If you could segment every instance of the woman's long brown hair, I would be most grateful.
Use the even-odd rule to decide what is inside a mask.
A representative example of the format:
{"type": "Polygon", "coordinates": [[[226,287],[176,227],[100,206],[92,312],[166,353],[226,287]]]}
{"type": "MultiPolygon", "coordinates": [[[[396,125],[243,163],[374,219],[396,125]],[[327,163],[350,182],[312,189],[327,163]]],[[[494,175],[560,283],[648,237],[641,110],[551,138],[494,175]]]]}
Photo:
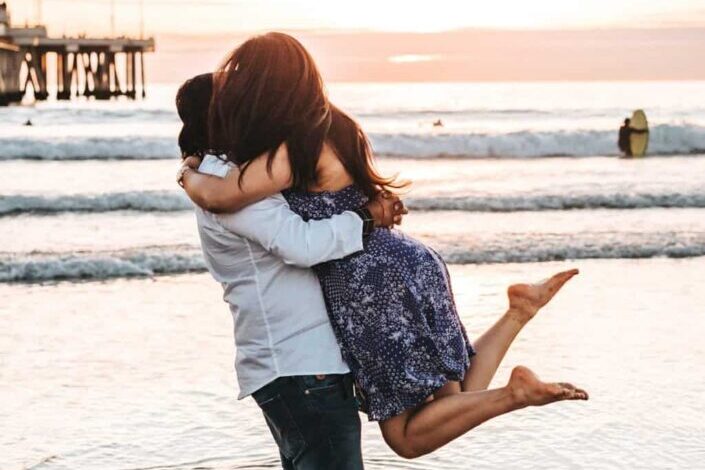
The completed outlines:
{"type": "Polygon", "coordinates": [[[405,186],[391,178],[385,178],[378,173],[374,166],[371,148],[367,137],[355,120],[329,102],[321,76],[313,59],[300,42],[286,34],[274,32],[248,39],[229,55],[214,75],[214,87],[209,116],[209,129],[210,141],[215,148],[223,149],[228,159],[240,166],[243,174],[249,164],[260,155],[268,152],[270,169],[276,151],[282,143],[286,143],[293,177],[292,188],[306,192],[316,184],[316,167],[325,141],[329,143],[357,186],[369,197],[373,197],[381,190],[391,190],[405,186]]]}

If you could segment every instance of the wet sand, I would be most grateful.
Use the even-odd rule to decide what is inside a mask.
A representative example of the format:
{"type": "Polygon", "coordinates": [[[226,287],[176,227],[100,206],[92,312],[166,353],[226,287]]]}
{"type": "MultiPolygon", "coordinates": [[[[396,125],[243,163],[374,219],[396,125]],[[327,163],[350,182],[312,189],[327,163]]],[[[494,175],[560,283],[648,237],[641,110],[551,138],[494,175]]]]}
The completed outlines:
{"type": "MultiPolygon", "coordinates": [[[[260,412],[251,400],[236,401],[233,361],[232,323],[218,285],[205,274],[40,285],[0,283],[0,420],[5,430],[0,435],[0,460],[4,469],[243,468],[278,468],[277,453],[260,412]]],[[[463,469],[470,468],[697,468],[705,457],[705,413],[701,405],[705,380],[699,372],[705,360],[702,286],[705,281],[705,259],[589,260],[572,263],[537,263],[450,267],[460,312],[471,337],[488,327],[505,306],[504,287],[511,282],[536,279],[576,264],[583,272],[524,331],[510,352],[493,385],[504,384],[513,364],[530,366],[545,379],[571,380],[591,391],[590,402],[561,404],[539,409],[528,409],[494,420],[433,455],[411,462],[401,460],[386,448],[374,423],[364,423],[364,452],[367,468],[463,469]]]]}

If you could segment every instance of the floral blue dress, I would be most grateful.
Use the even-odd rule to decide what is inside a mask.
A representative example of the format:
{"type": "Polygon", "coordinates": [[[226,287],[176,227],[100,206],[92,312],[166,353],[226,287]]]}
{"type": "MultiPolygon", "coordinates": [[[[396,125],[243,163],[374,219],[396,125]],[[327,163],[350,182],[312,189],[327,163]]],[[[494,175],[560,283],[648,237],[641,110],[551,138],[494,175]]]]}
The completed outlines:
{"type": "MultiPolygon", "coordinates": [[[[316,266],[315,270],[321,283],[331,321],[344,358],[364,395],[369,420],[385,420],[424,402],[426,398],[449,381],[462,381],[474,351],[457,313],[452,293],[448,271],[441,257],[430,248],[396,230],[376,229],[364,242],[364,251],[344,258],[316,266]]],[[[364,206],[368,199],[355,185],[336,192],[313,193],[285,191],[284,195],[293,210],[305,219],[320,219],[364,206]]]]}

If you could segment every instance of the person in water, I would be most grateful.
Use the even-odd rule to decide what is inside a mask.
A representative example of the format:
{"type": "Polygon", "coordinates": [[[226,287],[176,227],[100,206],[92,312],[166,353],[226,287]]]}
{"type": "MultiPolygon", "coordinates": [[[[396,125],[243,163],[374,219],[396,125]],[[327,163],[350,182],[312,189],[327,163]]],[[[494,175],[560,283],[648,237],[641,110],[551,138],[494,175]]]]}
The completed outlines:
{"type": "Polygon", "coordinates": [[[620,150],[625,156],[630,157],[632,156],[631,143],[631,136],[632,130],[630,126],[631,120],[628,118],[626,118],[623,125],[620,127],[619,131],[618,146],[620,150]]]}
{"type": "MultiPolygon", "coordinates": [[[[370,420],[378,421],[385,442],[400,456],[413,459],[438,449],[486,421],[515,410],[567,400],[588,400],[587,393],[571,384],[542,382],[531,370],[522,366],[515,367],[506,386],[487,389],[498,367],[517,334],[578,271],[568,270],[539,283],[512,285],[508,290],[509,308],[492,327],[471,344],[458,315],[445,262],[434,250],[397,230],[378,227],[365,238],[362,251],[315,266],[333,328],[343,356],[363,397],[370,420]]],[[[214,75],[214,89],[210,110],[210,140],[237,168],[220,178],[195,171],[201,164],[200,158],[188,158],[179,175],[187,194],[199,206],[213,213],[233,213],[274,194],[283,193],[291,209],[307,220],[319,220],[360,208],[384,191],[394,192],[404,185],[394,178],[384,177],[376,170],[367,136],[353,119],[329,101],[320,74],[311,56],[295,38],[279,32],[250,38],[232,52],[214,75]]],[[[290,445],[301,438],[292,427],[280,429],[279,440],[290,445]]]]}

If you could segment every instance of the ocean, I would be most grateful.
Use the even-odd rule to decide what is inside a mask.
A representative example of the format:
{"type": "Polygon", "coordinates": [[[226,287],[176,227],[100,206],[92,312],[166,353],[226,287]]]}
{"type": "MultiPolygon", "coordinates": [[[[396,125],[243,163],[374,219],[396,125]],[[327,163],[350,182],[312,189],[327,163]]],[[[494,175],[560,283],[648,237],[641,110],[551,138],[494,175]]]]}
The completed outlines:
{"type": "MultiPolygon", "coordinates": [[[[459,309],[470,336],[477,336],[505,309],[505,288],[512,282],[537,280],[565,267],[580,267],[582,273],[519,337],[492,385],[502,385],[513,365],[526,364],[544,378],[573,381],[591,392],[591,401],[522,411],[494,420],[432,455],[408,463],[385,447],[375,424],[363,425],[366,468],[453,469],[482,468],[698,468],[705,458],[705,380],[699,371],[705,361],[702,283],[705,276],[705,82],[598,82],[594,83],[501,83],[331,84],[330,99],[357,118],[369,134],[381,171],[414,181],[405,198],[411,212],[400,228],[436,248],[449,264],[459,309]],[[648,158],[634,160],[617,159],[617,128],[636,108],[646,109],[652,131],[648,158]]],[[[0,108],[0,447],[1,469],[107,469],[278,468],[277,453],[261,415],[251,400],[237,401],[233,368],[232,323],[219,286],[205,273],[190,203],[175,183],[179,123],[173,103],[176,86],[154,85],[146,101],[42,103],[35,106],[0,108]]]]}

